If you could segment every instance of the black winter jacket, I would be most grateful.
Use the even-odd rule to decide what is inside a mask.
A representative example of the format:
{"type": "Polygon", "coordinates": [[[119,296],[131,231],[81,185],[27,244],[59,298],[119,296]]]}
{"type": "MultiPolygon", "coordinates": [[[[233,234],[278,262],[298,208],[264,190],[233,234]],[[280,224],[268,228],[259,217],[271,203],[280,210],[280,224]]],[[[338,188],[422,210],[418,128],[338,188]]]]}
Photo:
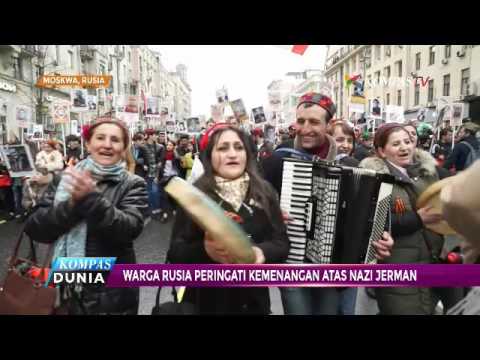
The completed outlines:
{"type": "MultiPolygon", "coordinates": [[[[443,165],[444,169],[450,169],[453,165],[457,171],[461,171],[465,169],[465,163],[470,152],[471,151],[469,147],[461,142],[460,142],[455,145],[453,150],[443,165]]],[[[475,150],[479,149],[480,145],[478,141],[474,135],[471,135],[461,140],[469,143],[475,150]]]]}
{"type": "MultiPolygon", "coordinates": [[[[283,263],[287,258],[289,246],[286,230],[276,195],[272,188],[269,195],[270,202],[271,222],[264,211],[252,205],[248,196],[245,202],[247,206],[243,205],[238,212],[235,212],[229,203],[221,201],[220,197],[215,194],[208,194],[214,201],[221,204],[222,208],[228,211],[236,213],[244,220],[240,225],[251,238],[254,245],[262,249],[267,263],[283,263]]],[[[197,305],[197,311],[201,314],[270,314],[270,301],[268,288],[187,288],[184,300],[197,305]]],[[[216,263],[207,255],[204,245],[204,233],[186,214],[183,210],[179,209],[172,232],[170,248],[168,254],[169,261],[173,263],[205,263],[209,264],[216,263]]]]}
{"type": "Polygon", "coordinates": [[[111,182],[99,182],[99,186],[104,191],[91,193],[73,207],[66,201],[53,206],[56,191],[60,180],[60,176],[56,177],[49,186],[43,197],[26,223],[25,232],[35,241],[43,243],[53,243],[62,235],[66,233],[80,221],[87,220],[87,232],[86,257],[117,257],[117,263],[135,263],[135,255],[133,245],[133,241],[139,236],[143,229],[145,215],[148,208],[148,202],[145,181],[139,177],[125,172],[122,181],[117,183],[111,182]]]}
{"type": "Polygon", "coordinates": [[[364,145],[361,143],[359,144],[357,144],[355,150],[353,154],[353,157],[357,159],[358,161],[362,161],[364,159],[373,155],[373,150],[372,148],[368,148],[364,145]]]}
{"type": "MultiPolygon", "coordinates": [[[[143,230],[144,218],[148,208],[148,202],[145,182],[142,178],[125,172],[120,182],[99,182],[98,186],[102,191],[89,194],[81,201],[72,207],[67,201],[61,202],[57,206],[53,206],[56,190],[60,181],[60,175],[56,177],[49,186],[41,201],[27,221],[25,231],[34,241],[45,243],[51,243],[67,232],[80,221],[86,220],[87,226],[86,257],[117,257],[116,263],[136,263],[133,242],[143,230]]],[[[102,284],[83,285],[79,293],[70,285],[62,286],[62,304],[68,314],[77,315],[120,314],[136,315],[138,311],[139,299],[139,288],[107,288],[102,284]]]]}

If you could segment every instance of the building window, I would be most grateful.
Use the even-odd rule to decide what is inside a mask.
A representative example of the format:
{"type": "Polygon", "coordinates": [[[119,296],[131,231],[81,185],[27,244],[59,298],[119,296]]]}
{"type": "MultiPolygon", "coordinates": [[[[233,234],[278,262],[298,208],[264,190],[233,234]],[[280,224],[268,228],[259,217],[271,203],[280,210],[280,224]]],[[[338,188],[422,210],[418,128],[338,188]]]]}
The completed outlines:
{"type": "Polygon", "coordinates": [[[376,45],[375,48],[375,58],[376,60],[380,60],[381,58],[381,45],[376,45]]]}
{"type": "Polygon", "coordinates": [[[391,45],[384,45],[385,56],[388,57],[392,56],[391,55],[391,45]]]}
{"type": "Polygon", "coordinates": [[[0,116],[0,145],[3,145],[7,143],[7,129],[6,120],[6,116],[0,116]]]}
{"type": "Polygon", "coordinates": [[[390,95],[388,92],[386,95],[386,105],[390,105],[390,95]]]}
{"type": "Polygon", "coordinates": [[[397,106],[401,106],[401,100],[402,102],[401,94],[401,90],[398,90],[397,93],[397,106]]]}
{"type": "Polygon", "coordinates": [[[451,45],[445,45],[445,58],[450,58],[451,56],[451,45]]]}
{"type": "Polygon", "coordinates": [[[390,78],[391,74],[391,70],[390,66],[386,66],[388,67],[385,67],[385,76],[388,78],[390,78]]]}
{"type": "Polygon", "coordinates": [[[72,69],[74,69],[74,54],[72,50],[69,50],[69,67],[72,69]]]}
{"type": "Polygon", "coordinates": [[[41,75],[41,67],[37,65],[35,67],[35,82],[41,75]]]}
{"type": "Polygon", "coordinates": [[[401,61],[397,61],[397,75],[398,77],[402,77],[403,68],[402,67],[402,61],[400,60],[401,61]]]}
{"type": "Polygon", "coordinates": [[[429,49],[429,65],[433,65],[435,62],[435,46],[431,46],[429,49]]]}
{"type": "Polygon", "coordinates": [[[60,45],[56,45],[56,57],[57,67],[61,62],[61,50],[60,45]]]}
{"type": "Polygon", "coordinates": [[[443,80],[443,96],[450,96],[450,74],[446,75],[444,75],[443,80]]]}
{"type": "Polygon", "coordinates": [[[130,95],[136,95],[136,87],[135,85],[131,85],[130,88],[130,95]]]}
{"type": "Polygon", "coordinates": [[[464,96],[468,95],[468,89],[470,73],[470,69],[468,67],[467,69],[463,69],[461,73],[461,95],[464,96]]]}
{"type": "Polygon", "coordinates": [[[433,102],[434,92],[434,80],[432,79],[433,80],[429,80],[428,85],[428,102],[433,102]]]}
{"type": "Polygon", "coordinates": [[[16,79],[21,80],[23,80],[22,61],[23,60],[19,57],[12,57],[12,63],[14,75],[13,77],[16,79]]]}
{"type": "Polygon", "coordinates": [[[419,105],[420,93],[420,85],[418,84],[415,85],[414,102],[414,106],[415,106],[419,105]]]}
{"type": "Polygon", "coordinates": [[[125,82],[124,84],[124,94],[126,95],[128,92],[128,86],[125,82]]]}
{"type": "Polygon", "coordinates": [[[416,70],[420,70],[421,64],[421,53],[417,53],[416,56],[416,63],[415,61],[416,67],[415,65],[416,70]]]}
{"type": "Polygon", "coordinates": [[[376,81],[376,85],[379,85],[380,83],[380,71],[378,71],[375,73],[376,81]]]}

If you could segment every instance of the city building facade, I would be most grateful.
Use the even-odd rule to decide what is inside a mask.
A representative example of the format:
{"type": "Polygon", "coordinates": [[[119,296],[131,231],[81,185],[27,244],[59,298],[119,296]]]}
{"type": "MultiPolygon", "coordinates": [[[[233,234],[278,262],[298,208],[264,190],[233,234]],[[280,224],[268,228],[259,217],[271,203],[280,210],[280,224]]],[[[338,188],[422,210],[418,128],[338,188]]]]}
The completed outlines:
{"type": "MultiPolygon", "coordinates": [[[[35,85],[40,75],[61,75],[100,74],[113,76],[108,89],[89,89],[88,94],[96,97],[96,106],[87,112],[81,113],[70,112],[70,119],[87,122],[98,116],[106,114],[114,114],[116,97],[125,95],[138,97],[140,123],[144,118],[144,99],[150,97],[158,99],[159,108],[174,116],[176,112],[179,119],[185,119],[191,116],[191,89],[187,79],[187,68],[183,65],[178,65],[175,72],[170,72],[162,65],[161,54],[144,45],[0,45],[0,143],[22,138],[24,134],[20,127],[26,122],[18,118],[17,113],[21,107],[23,115],[28,110],[27,122],[43,124],[44,132],[54,134],[62,131],[61,126],[53,123],[50,108],[52,103],[58,99],[70,101],[70,89],[39,89],[35,85]]],[[[70,124],[66,124],[65,132],[70,133],[70,124]]]]}
{"type": "MultiPolygon", "coordinates": [[[[372,115],[373,102],[380,104],[382,121],[387,121],[387,107],[403,107],[403,121],[418,120],[433,123],[437,122],[439,106],[443,103],[463,103],[463,119],[479,120],[479,114],[475,109],[478,102],[478,81],[480,77],[480,52],[478,46],[472,45],[345,45],[333,47],[328,51],[325,66],[325,76],[333,88],[333,98],[338,107],[338,116],[352,120],[358,120],[355,115],[363,111],[365,119],[372,115]],[[358,80],[364,81],[361,95],[355,85],[358,80]]],[[[445,114],[444,120],[449,121],[450,114],[445,114]]]]}

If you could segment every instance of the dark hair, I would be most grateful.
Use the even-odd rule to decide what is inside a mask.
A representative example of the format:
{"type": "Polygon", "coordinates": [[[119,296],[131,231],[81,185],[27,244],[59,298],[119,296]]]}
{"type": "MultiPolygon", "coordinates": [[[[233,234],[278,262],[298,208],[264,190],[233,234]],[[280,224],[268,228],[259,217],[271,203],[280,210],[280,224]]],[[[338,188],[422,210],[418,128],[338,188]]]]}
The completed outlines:
{"type": "Polygon", "coordinates": [[[388,141],[390,135],[395,132],[403,130],[404,131],[410,136],[410,135],[403,125],[398,123],[388,123],[378,128],[378,129],[375,134],[374,141],[374,145],[375,149],[382,148],[384,148],[388,141]]]}
{"type": "Polygon", "coordinates": [[[212,134],[205,151],[205,156],[203,164],[204,168],[204,174],[195,182],[195,186],[208,194],[213,194],[218,188],[214,177],[215,175],[212,164],[212,156],[213,150],[221,135],[227,131],[233,131],[240,139],[246,152],[247,157],[245,170],[248,174],[250,178],[250,182],[247,197],[251,198],[259,204],[265,212],[268,218],[271,219],[271,202],[275,200],[275,195],[268,183],[262,177],[259,173],[256,158],[249,145],[248,135],[243,131],[233,127],[221,127],[212,134]]]}
{"type": "MultiPolygon", "coordinates": [[[[324,108],[315,103],[312,103],[306,102],[301,104],[297,107],[298,109],[301,105],[302,106],[306,109],[312,107],[316,105],[323,109],[324,108]]],[[[333,117],[328,111],[324,109],[326,113],[326,124],[328,125],[330,121],[333,117]]]]}
{"type": "Polygon", "coordinates": [[[80,142],[80,138],[78,136],[71,134],[72,135],[68,135],[65,139],[65,141],[67,144],[73,141],[77,141],[80,142]]]}
{"type": "Polygon", "coordinates": [[[186,139],[188,141],[190,139],[188,135],[181,135],[179,139],[179,140],[183,140],[186,139]]]}
{"type": "Polygon", "coordinates": [[[120,128],[123,136],[124,145],[124,149],[127,149],[129,145],[129,132],[126,126],[120,121],[113,118],[100,118],[102,119],[98,120],[90,126],[89,126],[87,131],[85,135],[85,139],[88,143],[89,142],[94,133],[95,129],[99,126],[105,124],[111,124],[115,125],[120,128]]]}
{"type": "Polygon", "coordinates": [[[144,134],[142,133],[137,133],[133,136],[132,140],[135,141],[143,140],[144,138],[144,134]]]}
{"type": "Polygon", "coordinates": [[[350,136],[351,136],[353,140],[353,143],[352,154],[355,149],[356,142],[355,135],[353,128],[344,121],[342,120],[337,120],[333,122],[332,122],[327,129],[327,133],[333,136],[335,131],[335,128],[340,127],[340,128],[345,135],[350,136]]]}
{"type": "Polygon", "coordinates": [[[448,128],[441,129],[440,134],[441,138],[443,136],[445,136],[449,133],[453,132],[453,130],[451,128],[447,127],[448,128]]]}

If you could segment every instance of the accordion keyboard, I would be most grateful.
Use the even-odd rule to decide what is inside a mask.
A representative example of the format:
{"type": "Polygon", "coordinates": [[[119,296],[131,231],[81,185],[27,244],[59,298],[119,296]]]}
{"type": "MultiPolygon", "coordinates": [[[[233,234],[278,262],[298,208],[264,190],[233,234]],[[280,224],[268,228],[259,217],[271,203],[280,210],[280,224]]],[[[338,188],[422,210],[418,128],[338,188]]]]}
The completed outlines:
{"type": "Polygon", "coordinates": [[[305,205],[307,201],[311,196],[312,192],[312,163],[303,163],[285,160],[283,166],[282,189],[280,201],[281,208],[288,213],[291,220],[287,226],[287,232],[290,242],[290,251],[287,259],[287,263],[303,263],[305,257],[306,241],[307,235],[305,219],[306,219],[306,212],[305,205]]]}

